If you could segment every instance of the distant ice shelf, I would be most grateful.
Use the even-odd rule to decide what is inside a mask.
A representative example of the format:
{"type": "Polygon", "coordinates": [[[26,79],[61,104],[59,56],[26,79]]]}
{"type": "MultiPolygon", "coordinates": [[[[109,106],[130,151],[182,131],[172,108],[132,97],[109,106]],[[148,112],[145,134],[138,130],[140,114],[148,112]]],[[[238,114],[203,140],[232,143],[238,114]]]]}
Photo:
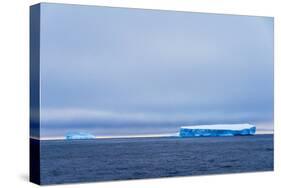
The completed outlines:
{"type": "Polygon", "coordinates": [[[206,125],[188,126],[184,126],[180,128],[179,136],[182,137],[195,137],[220,136],[229,136],[254,135],[256,131],[256,127],[254,125],[248,124],[215,124],[213,125],[206,125]]]}
{"type": "Polygon", "coordinates": [[[93,139],[96,137],[94,136],[93,135],[89,133],[79,132],[75,132],[73,133],[67,133],[65,137],[66,140],[70,140],[83,139],[93,139]]]}

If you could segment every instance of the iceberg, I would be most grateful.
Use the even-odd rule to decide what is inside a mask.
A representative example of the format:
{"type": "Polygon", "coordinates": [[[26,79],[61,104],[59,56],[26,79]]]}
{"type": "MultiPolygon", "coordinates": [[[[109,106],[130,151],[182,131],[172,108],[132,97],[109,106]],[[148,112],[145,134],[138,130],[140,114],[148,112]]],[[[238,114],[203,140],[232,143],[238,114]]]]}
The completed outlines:
{"type": "Polygon", "coordinates": [[[206,125],[188,126],[184,126],[180,128],[179,136],[182,137],[198,137],[217,136],[233,136],[250,135],[254,135],[256,131],[256,127],[254,125],[248,124],[217,124],[213,125],[206,125]]]}
{"type": "Polygon", "coordinates": [[[92,135],[93,134],[80,132],[76,132],[74,133],[70,133],[66,134],[65,139],[68,140],[83,139],[93,139],[96,137],[92,135]]]}

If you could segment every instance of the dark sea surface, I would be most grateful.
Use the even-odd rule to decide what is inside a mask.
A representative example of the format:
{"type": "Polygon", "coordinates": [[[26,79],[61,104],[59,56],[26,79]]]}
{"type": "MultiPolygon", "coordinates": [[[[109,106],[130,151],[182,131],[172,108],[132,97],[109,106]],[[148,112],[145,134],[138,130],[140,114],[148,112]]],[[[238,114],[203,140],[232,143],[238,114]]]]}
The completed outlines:
{"type": "Polygon", "coordinates": [[[117,139],[76,140],[41,141],[41,184],[51,184],[118,180],[167,177],[215,174],[247,172],[264,171],[273,171],[273,135],[256,135],[254,136],[220,137],[180,138],[139,138],[117,139]]]}

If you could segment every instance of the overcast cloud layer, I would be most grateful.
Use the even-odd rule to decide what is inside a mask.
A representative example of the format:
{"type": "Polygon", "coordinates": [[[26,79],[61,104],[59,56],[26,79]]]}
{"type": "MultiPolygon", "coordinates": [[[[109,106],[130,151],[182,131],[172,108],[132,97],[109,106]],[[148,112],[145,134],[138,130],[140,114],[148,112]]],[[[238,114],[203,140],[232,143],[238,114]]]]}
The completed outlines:
{"type": "Polygon", "coordinates": [[[273,118],[273,19],[268,17],[236,16],[179,12],[113,8],[51,4],[43,4],[41,10],[41,119],[41,135],[61,135],[68,131],[77,130],[88,131],[102,135],[149,133],[159,133],[175,131],[182,125],[202,123],[206,124],[215,123],[260,123],[264,122],[272,126],[273,118]]]}

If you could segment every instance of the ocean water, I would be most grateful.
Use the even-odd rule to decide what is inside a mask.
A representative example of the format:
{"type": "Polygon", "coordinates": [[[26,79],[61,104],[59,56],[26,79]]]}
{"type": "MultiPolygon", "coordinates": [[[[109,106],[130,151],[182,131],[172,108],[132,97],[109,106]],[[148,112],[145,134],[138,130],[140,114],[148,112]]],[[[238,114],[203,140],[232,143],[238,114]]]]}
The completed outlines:
{"type": "Polygon", "coordinates": [[[75,140],[40,141],[41,153],[41,159],[40,163],[41,167],[41,184],[52,184],[117,180],[169,177],[213,174],[234,173],[244,172],[269,171],[273,171],[273,135],[254,135],[256,136],[218,137],[180,138],[140,138],[118,139],[75,140]]]}

